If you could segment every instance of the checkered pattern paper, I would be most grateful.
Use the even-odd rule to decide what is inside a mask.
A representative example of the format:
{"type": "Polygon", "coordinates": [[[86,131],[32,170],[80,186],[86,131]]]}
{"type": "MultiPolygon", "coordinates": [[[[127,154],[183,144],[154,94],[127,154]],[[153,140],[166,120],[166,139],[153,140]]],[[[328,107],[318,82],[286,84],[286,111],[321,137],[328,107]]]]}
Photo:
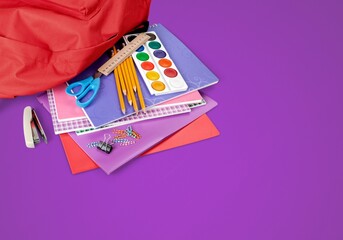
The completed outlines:
{"type": "Polygon", "coordinates": [[[191,111],[190,107],[186,104],[187,105],[183,105],[171,106],[162,108],[154,109],[154,108],[147,110],[147,113],[140,112],[136,115],[131,115],[98,129],[94,129],[88,119],[82,119],[67,121],[59,122],[57,118],[57,113],[53,94],[51,90],[48,90],[47,93],[49,104],[51,117],[52,117],[53,126],[55,134],[58,134],[70,132],[77,131],[78,134],[82,134],[100,130],[107,128],[119,126],[135,122],[156,118],[184,113],[190,112],[191,111]]]}
{"type": "Polygon", "coordinates": [[[53,126],[55,134],[59,134],[69,132],[86,129],[92,127],[91,123],[86,119],[82,119],[67,121],[59,122],[57,117],[57,113],[53,92],[50,90],[48,90],[47,93],[49,104],[51,117],[52,117],[53,126]]]}
{"type": "Polygon", "coordinates": [[[87,133],[98,131],[109,128],[115,127],[141,121],[146,120],[163,117],[180,114],[190,112],[191,108],[187,104],[183,105],[179,105],[171,106],[166,107],[152,108],[145,113],[139,111],[138,115],[131,115],[107,125],[97,128],[88,128],[90,129],[76,131],[76,135],[81,135],[87,133]]]}

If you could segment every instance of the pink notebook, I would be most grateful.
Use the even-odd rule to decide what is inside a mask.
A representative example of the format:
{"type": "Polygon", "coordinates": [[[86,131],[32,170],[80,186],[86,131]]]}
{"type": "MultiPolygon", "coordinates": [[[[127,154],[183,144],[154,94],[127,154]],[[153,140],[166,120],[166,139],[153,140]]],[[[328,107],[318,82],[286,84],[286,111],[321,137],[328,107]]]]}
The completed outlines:
{"type": "Polygon", "coordinates": [[[76,120],[80,119],[84,119],[87,117],[86,116],[83,111],[82,108],[77,107],[76,103],[76,99],[72,96],[70,96],[65,93],[66,85],[67,84],[62,84],[52,89],[53,95],[54,95],[55,103],[57,114],[57,120],[61,122],[64,121],[76,120]]]}

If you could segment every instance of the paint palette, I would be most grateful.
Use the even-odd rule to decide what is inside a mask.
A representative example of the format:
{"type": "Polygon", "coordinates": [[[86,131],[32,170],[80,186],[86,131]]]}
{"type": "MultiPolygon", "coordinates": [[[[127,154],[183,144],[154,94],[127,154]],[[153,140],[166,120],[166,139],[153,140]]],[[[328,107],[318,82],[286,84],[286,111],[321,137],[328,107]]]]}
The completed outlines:
{"type": "MultiPolygon", "coordinates": [[[[184,91],[188,90],[188,86],[159,38],[154,31],[150,31],[145,34],[150,35],[150,39],[143,45],[135,51],[132,55],[137,68],[139,71],[151,95],[160,95],[184,91]]],[[[130,34],[123,37],[127,44],[132,41],[136,38],[137,34],[130,34]]]]}

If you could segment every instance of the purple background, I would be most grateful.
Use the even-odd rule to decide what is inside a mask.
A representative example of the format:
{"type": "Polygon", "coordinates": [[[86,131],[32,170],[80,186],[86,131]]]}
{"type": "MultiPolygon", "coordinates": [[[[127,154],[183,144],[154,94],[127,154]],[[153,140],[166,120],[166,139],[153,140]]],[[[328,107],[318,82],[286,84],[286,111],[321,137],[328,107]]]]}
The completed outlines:
{"type": "Polygon", "coordinates": [[[209,114],[221,132],[221,136],[213,139],[134,160],[109,176],[99,170],[77,175],[71,175],[59,138],[54,135],[48,114],[32,95],[11,100],[0,100],[1,132],[0,147],[1,152],[0,185],[0,239],[147,239],[151,240],[200,239],[343,239],[343,145],[343,115],[342,111],[343,67],[342,1],[295,1],[250,0],[235,1],[217,0],[197,2],[193,0],[156,1],[152,2],[150,22],[160,22],[182,39],[220,78],[222,82],[204,91],[220,105],[209,114]],[[25,149],[22,131],[22,111],[27,104],[35,107],[47,132],[49,145],[41,144],[34,150],[25,149]]]}

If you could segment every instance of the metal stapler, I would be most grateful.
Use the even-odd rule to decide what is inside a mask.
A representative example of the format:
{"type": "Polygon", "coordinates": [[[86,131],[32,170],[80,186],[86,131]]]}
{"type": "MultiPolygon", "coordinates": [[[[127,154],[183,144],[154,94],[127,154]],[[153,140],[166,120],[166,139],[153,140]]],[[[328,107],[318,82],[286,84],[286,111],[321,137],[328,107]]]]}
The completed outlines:
{"type": "Polygon", "coordinates": [[[24,108],[23,117],[23,127],[26,146],[29,148],[34,148],[36,144],[40,142],[40,137],[42,138],[45,143],[47,143],[47,138],[45,133],[41,125],[37,115],[35,111],[32,107],[28,106],[24,108]]]}

